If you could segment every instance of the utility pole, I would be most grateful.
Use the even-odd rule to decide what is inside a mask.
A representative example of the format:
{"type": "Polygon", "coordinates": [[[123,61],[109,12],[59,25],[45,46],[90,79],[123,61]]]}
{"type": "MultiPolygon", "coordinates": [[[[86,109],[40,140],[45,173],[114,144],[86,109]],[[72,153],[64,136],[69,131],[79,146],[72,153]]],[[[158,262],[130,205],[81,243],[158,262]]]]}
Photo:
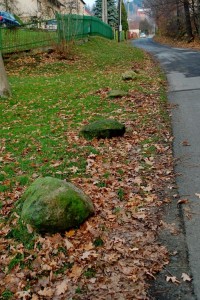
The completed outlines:
{"type": "Polygon", "coordinates": [[[118,42],[122,41],[121,40],[122,25],[121,22],[121,0],[118,0],[118,42]]]}
{"type": "Polygon", "coordinates": [[[129,8],[130,0],[128,0],[127,3],[127,19],[129,25],[129,8]]]}
{"type": "Polygon", "coordinates": [[[3,59],[0,51],[0,97],[12,96],[11,95],[11,93],[9,85],[7,78],[7,77],[3,61],[3,59]]]}
{"type": "Polygon", "coordinates": [[[107,0],[102,0],[102,21],[107,24],[108,22],[107,7],[107,0]]]}

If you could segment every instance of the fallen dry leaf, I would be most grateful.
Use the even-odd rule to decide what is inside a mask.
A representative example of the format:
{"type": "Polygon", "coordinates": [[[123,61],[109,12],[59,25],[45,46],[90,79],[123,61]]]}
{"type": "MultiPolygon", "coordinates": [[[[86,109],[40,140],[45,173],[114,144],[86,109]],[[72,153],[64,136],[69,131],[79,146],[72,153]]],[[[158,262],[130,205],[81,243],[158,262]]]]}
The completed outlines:
{"type": "Polygon", "coordinates": [[[21,299],[25,300],[31,297],[30,290],[26,291],[22,291],[18,292],[15,294],[17,298],[17,299],[21,299]]]}
{"type": "Polygon", "coordinates": [[[182,199],[177,201],[177,205],[181,204],[185,204],[189,203],[189,200],[187,199],[182,199]]]}
{"type": "Polygon", "coordinates": [[[70,237],[74,236],[75,232],[75,230],[71,230],[69,231],[68,231],[64,234],[68,237],[70,237]]]}
{"type": "Polygon", "coordinates": [[[188,274],[184,273],[182,273],[181,279],[182,277],[183,281],[189,281],[189,283],[192,279],[188,274]]]}
{"type": "Polygon", "coordinates": [[[68,251],[71,247],[72,249],[74,246],[66,237],[64,240],[65,245],[68,251]]]}
{"type": "Polygon", "coordinates": [[[189,142],[187,140],[183,140],[185,141],[182,141],[182,145],[185,146],[190,146],[189,142]]]}
{"type": "Polygon", "coordinates": [[[63,294],[67,291],[68,287],[69,279],[65,279],[60,283],[56,286],[56,288],[55,295],[59,296],[59,295],[63,294]]]}
{"type": "Polygon", "coordinates": [[[69,277],[74,278],[72,279],[77,280],[81,275],[83,271],[83,268],[76,265],[73,265],[72,269],[71,270],[71,274],[70,272],[69,277]]]}
{"type": "Polygon", "coordinates": [[[174,276],[166,276],[166,281],[168,282],[172,281],[170,282],[174,283],[180,284],[180,281],[174,276]]]}
{"type": "Polygon", "coordinates": [[[25,225],[27,226],[27,229],[30,234],[34,232],[34,230],[30,224],[25,225]]]}
{"type": "Polygon", "coordinates": [[[31,300],[39,300],[39,297],[35,294],[33,294],[31,300]]]}
{"type": "Polygon", "coordinates": [[[54,293],[54,290],[51,288],[46,287],[42,290],[38,291],[38,294],[41,296],[48,297],[52,297],[54,293]]]}

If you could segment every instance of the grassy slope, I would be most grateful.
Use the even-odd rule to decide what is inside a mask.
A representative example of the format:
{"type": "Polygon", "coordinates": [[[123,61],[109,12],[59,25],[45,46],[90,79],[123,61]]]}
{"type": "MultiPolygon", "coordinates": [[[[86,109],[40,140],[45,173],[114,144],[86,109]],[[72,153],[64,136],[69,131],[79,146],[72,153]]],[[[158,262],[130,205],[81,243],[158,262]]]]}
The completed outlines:
{"type": "MultiPolygon", "coordinates": [[[[1,114],[2,126],[1,137],[10,140],[6,145],[6,150],[15,158],[15,162],[9,164],[6,167],[5,175],[1,175],[1,180],[8,179],[16,181],[16,173],[15,163],[19,164],[18,167],[22,174],[17,177],[19,181],[28,179],[32,173],[36,170],[42,175],[50,175],[55,173],[55,168],[51,166],[53,161],[61,159],[64,162],[59,166],[58,170],[67,172],[67,175],[71,175],[67,167],[77,165],[84,172],[84,163],[81,158],[84,154],[82,149],[78,149],[77,145],[73,145],[74,149],[70,149],[66,152],[68,141],[67,137],[71,129],[75,127],[78,131],[84,122],[89,120],[101,118],[101,116],[115,116],[115,112],[119,107],[116,102],[105,99],[101,99],[101,92],[95,92],[101,89],[114,89],[119,88],[127,91],[131,88],[141,89],[138,83],[126,83],[121,80],[121,74],[124,70],[134,67],[134,61],[144,63],[143,55],[139,50],[131,49],[125,44],[118,46],[119,44],[106,40],[102,43],[102,39],[91,39],[90,42],[79,47],[79,56],[72,65],[65,61],[41,64],[34,61],[28,62],[28,66],[23,67],[18,71],[16,66],[17,76],[10,76],[13,95],[12,99],[1,101],[1,114]],[[71,158],[77,155],[75,153],[80,153],[80,159],[75,162],[70,162],[71,158]]],[[[141,75],[141,82],[149,82],[151,78],[141,75]]],[[[3,185],[1,189],[7,188],[3,185]]]]}
{"type": "Polygon", "coordinates": [[[1,280],[0,290],[5,300],[18,292],[31,289],[30,294],[36,296],[41,295],[45,296],[44,287],[38,278],[49,276],[52,280],[45,288],[51,299],[62,283],[66,275],[71,278],[68,283],[69,291],[64,291],[58,299],[76,297],[72,299],[99,299],[94,295],[101,285],[108,285],[111,292],[116,288],[110,284],[110,271],[113,275],[113,282],[120,278],[120,291],[116,292],[116,300],[122,292],[127,300],[134,294],[137,299],[145,299],[145,284],[146,272],[153,273],[160,269],[166,260],[164,248],[156,245],[153,232],[156,228],[155,221],[145,208],[160,202],[159,194],[170,179],[171,166],[169,142],[170,137],[168,125],[162,76],[150,59],[139,50],[131,48],[128,44],[111,41],[100,38],[91,38],[89,42],[77,47],[74,60],[55,60],[55,54],[31,57],[16,58],[6,64],[13,93],[12,98],[0,101],[1,127],[0,169],[1,193],[1,233],[5,237],[1,248],[4,255],[3,270],[0,274],[1,280]],[[36,177],[49,175],[68,180],[80,186],[92,198],[98,214],[79,230],[65,234],[75,248],[69,248],[65,237],[58,236],[42,238],[28,233],[26,228],[19,221],[19,207],[11,219],[7,220],[16,201],[20,198],[23,191],[36,177]],[[127,131],[124,138],[101,141],[86,141],[78,135],[83,124],[104,117],[114,117],[126,125],[127,131]],[[118,99],[107,99],[107,92],[111,89],[122,89],[129,92],[129,96],[118,99]],[[138,80],[125,82],[120,78],[123,72],[131,69],[138,70],[138,80]],[[92,249],[94,255],[85,260],[80,259],[86,249],[92,249]],[[123,249],[124,256],[110,246],[116,244],[123,249]],[[116,236],[128,239],[124,245],[119,239],[113,244],[116,236]],[[96,278],[92,287],[89,281],[92,276],[96,278]],[[100,266],[106,257],[110,257],[104,266],[100,266]],[[101,247],[96,249],[97,240],[101,242],[101,247]],[[138,261],[135,266],[130,265],[134,259],[138,261]],[[46,252],[46,261],[41,260],[46,252]],[[107,273],[100,274],[105,267],[107,273]],[[9,282],[5,291],[5,282],[9,282]],[[137,237],[138,231],[143,233],[137,237]],[[132,269],[124,269],[129,265],[132,269]]]}

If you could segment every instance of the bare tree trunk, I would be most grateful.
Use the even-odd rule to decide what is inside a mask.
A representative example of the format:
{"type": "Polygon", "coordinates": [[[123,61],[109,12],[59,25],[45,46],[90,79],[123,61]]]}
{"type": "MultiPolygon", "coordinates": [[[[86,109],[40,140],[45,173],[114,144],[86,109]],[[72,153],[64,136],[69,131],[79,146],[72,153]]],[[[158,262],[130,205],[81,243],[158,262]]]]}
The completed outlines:
{"type": "Polygon", "coordinates": [[[192,30],[191,21],[189,7],[189,2],[188,0],[184,0],[183,2],[185,15],[185,20],[186,30],[188,37],[188,42],[189,42],[193,39],[193,35],[192,30]]]}
{"type": "Polygon", "coordinates": [[[198,24],[198,34],[200,37],[200,0],[197,0],[197,18],[198,22],[197,20],[198,24]]]}
{"type": "Polygon", "coordinates": [[[194,0],[191,0],[190,6],[191,8],[191,17],[193,25],[194,25],[195,33],[199,34],[198,21],[197,9],[198,7],[198,1],[194,0]]]}
{"type": "Polygon", "coordinates": [[[0,97],[2,97],[11,96],[11,93],[7,77],[3,61],[3,59],[0,51],[0,97]]]}
{"type": "Polygon", "coordinates": [[[180,1],[176,0],[176,4],[177,14],[177,31],[179,35],[181,30],[180,13],[179,2],[180,1]]]}

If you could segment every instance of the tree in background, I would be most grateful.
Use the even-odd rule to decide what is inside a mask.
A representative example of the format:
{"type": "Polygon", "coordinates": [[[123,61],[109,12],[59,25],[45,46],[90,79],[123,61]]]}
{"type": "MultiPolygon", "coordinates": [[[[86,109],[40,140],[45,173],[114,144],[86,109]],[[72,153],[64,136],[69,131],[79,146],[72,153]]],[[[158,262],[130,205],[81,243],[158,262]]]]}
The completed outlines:
{"type": "Polygon", "coordinates": [[[142,33],[143,32],[148,35],[149,34],[152,32],[153,27],[151,23],[146,19],[142,20],[141,20],[139,24],[139,29],[142,33]]]}
{"type": "Polygon", "coordinates": [[[127,12],[123,1],[122,0],[121,14],[122,14],[121,16],[122,30],[126,31],[125,32],[125,33],[127,32],[129,28],[127,18],[127,12]]]}
{"type": "Polygon", "coordinates": [[[96,0],[95,3],[93,10],[94,16],[95,16],[101,20],[102,20],[102,0],[96,0]]]}
{"type": "Polygon", "coordinates": [[[155,20],[160,34],[173,37],[183,37],[187,38],[188,42],[193,39],[193,35],[196,30],[196,28],[200,28],[199,24],[194,25],[197,21],[198,17],[197,19],[198,9],[197,0],[191,0],[193,1],[185,0],[144,0],[144,7],[150,9],[153,16],[155,20]]]}
{"type": "MultiPolygon", "coordinates": [[[[107,0],[107,6],[108,20],[108,24],[113,27],[115,27],[117,25],[118,21],[118,17],[116,4],[115,0],[107,0]]],[[[94,10],[93,8],[94,16],[95,16],[102,20],[102,0],[96,0],[95,3],[94,10]]]]}
{"type": "Polygon", "coordinates": [[[118,23],[118,15],[117,6],[115,0],[107,0],[107,4],[108,16],[108,24],[112,27],[116,27],[116,26],[118,23]]]}

